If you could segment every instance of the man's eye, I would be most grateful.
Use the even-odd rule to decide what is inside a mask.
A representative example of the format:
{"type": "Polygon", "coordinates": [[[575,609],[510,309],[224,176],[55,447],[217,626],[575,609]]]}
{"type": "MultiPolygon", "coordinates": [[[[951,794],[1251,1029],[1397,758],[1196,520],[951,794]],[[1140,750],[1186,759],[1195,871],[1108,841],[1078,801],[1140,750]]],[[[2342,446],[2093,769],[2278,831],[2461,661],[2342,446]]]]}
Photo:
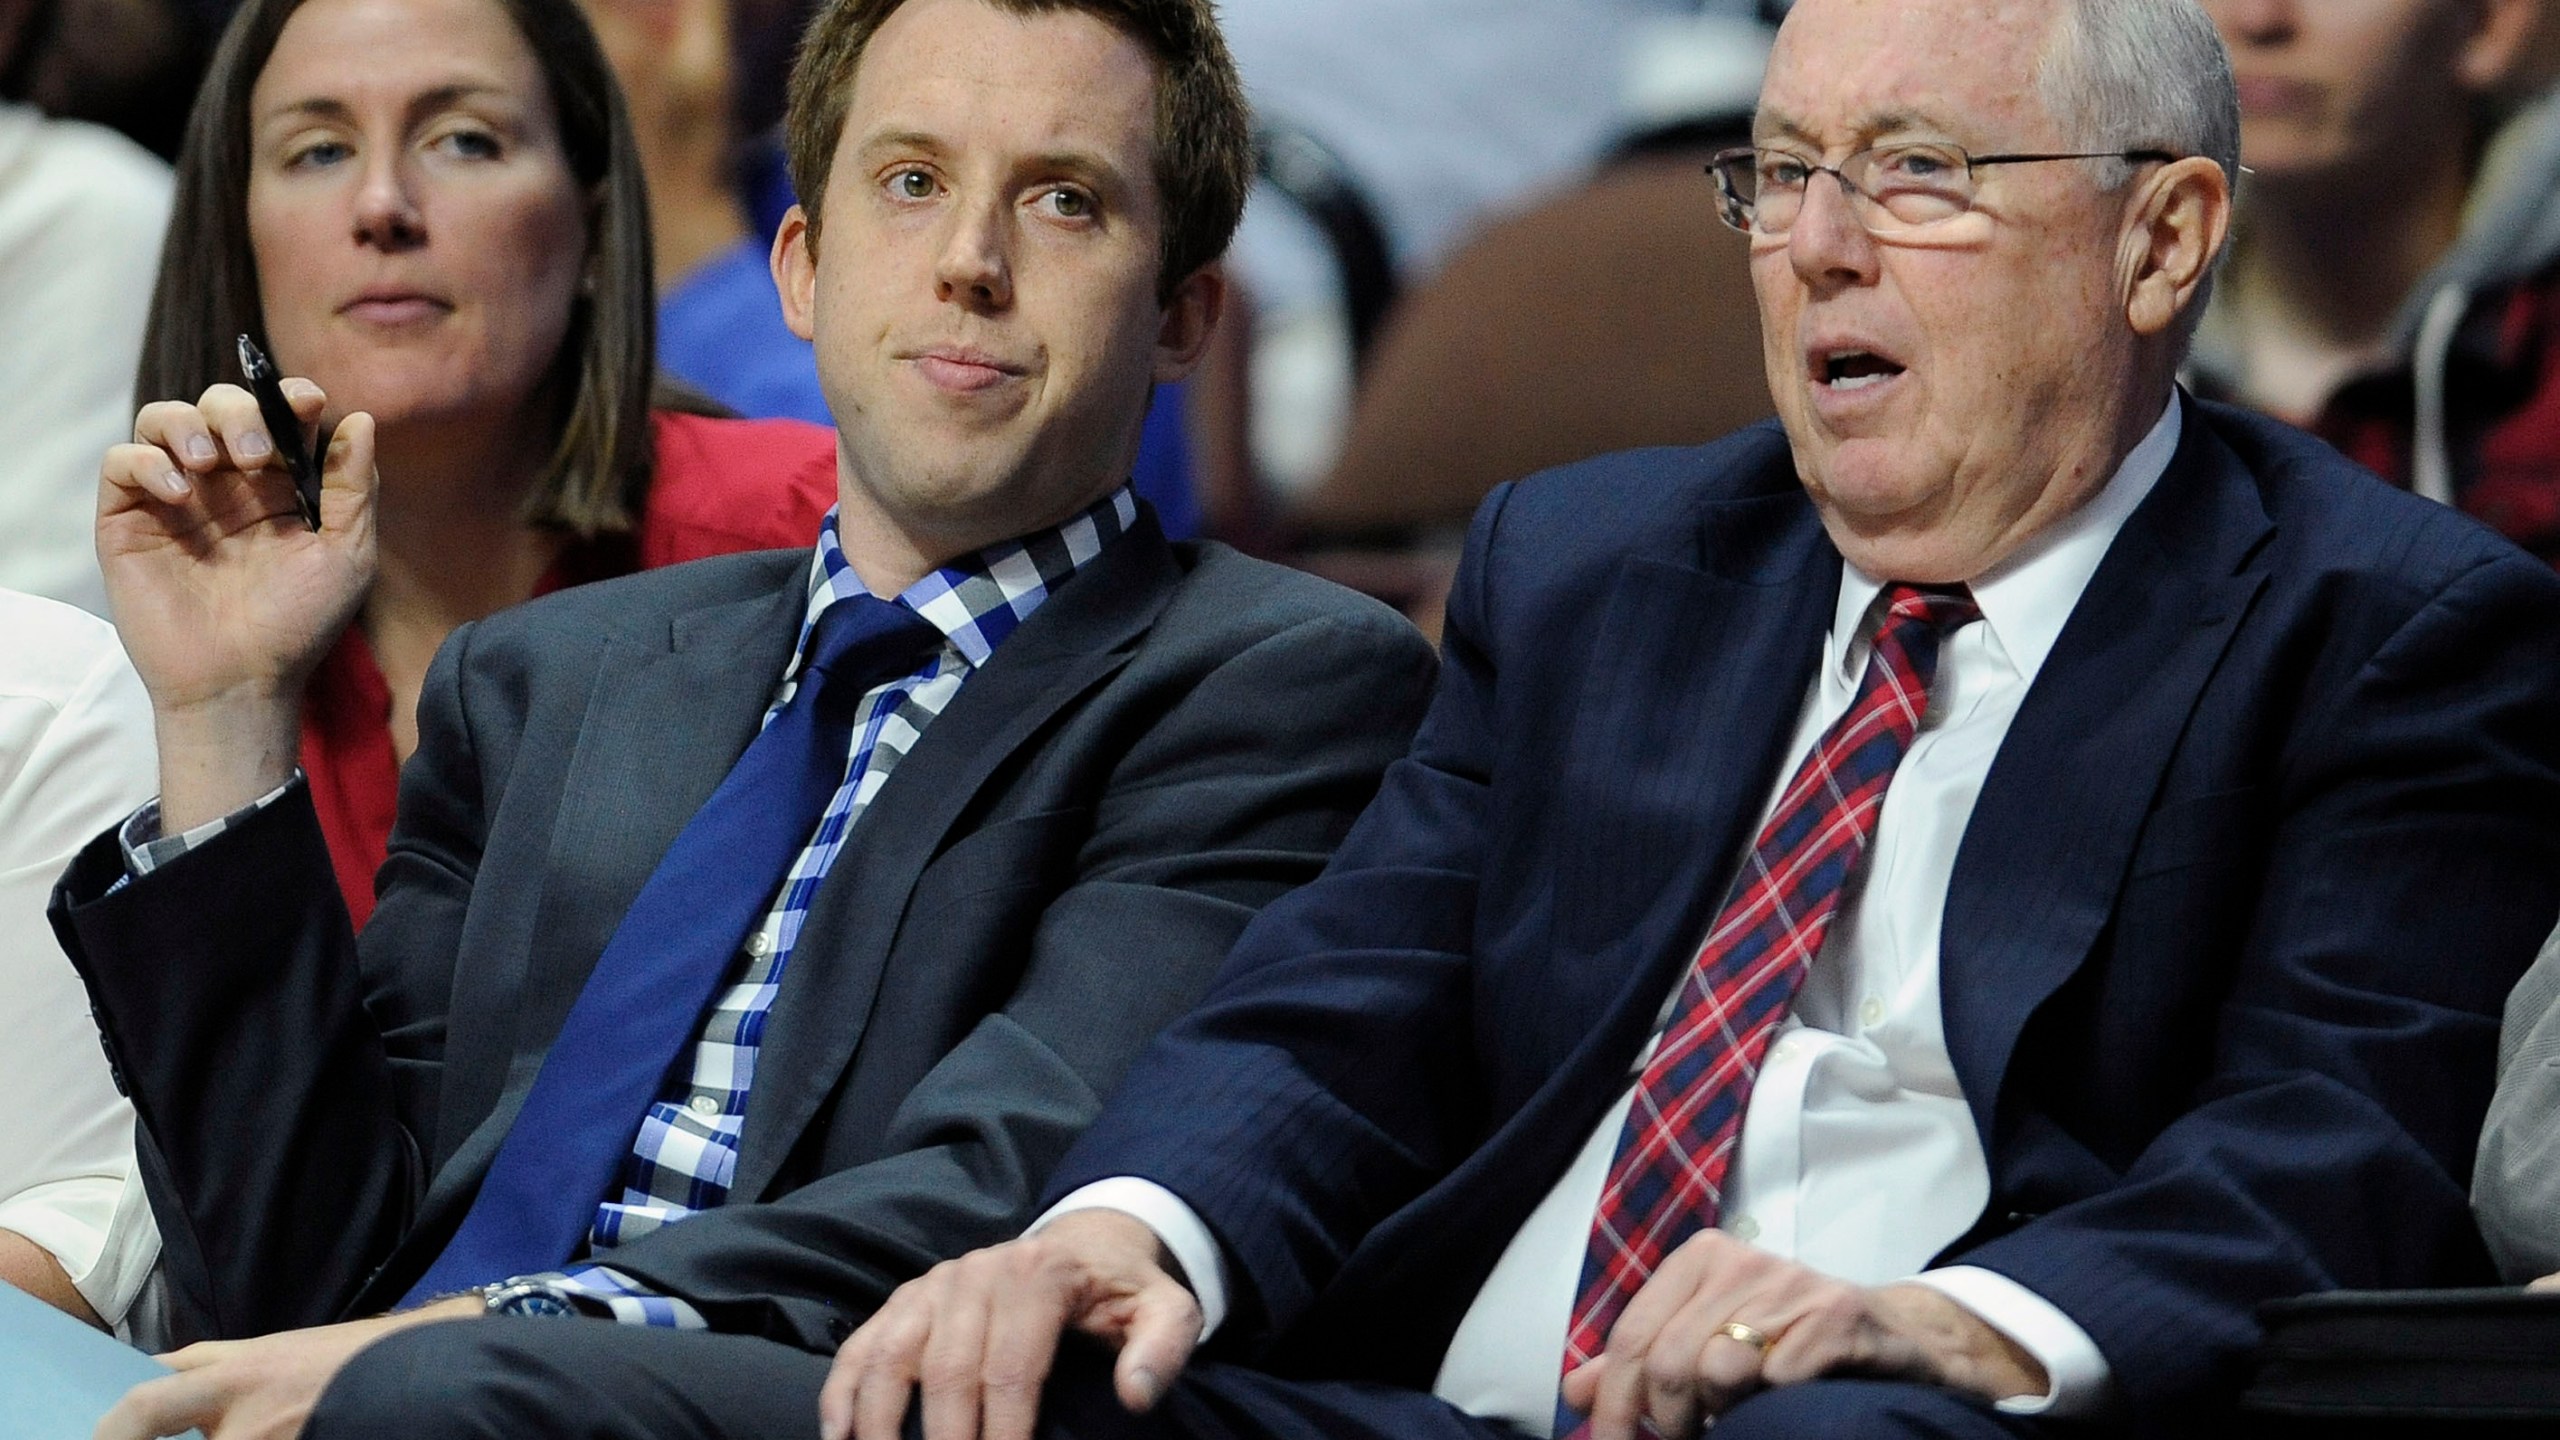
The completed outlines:
{"type": "Polygon", "coordinates": [[[1957,168],[1952,157],[1933,150],[1915,149],[1891,152],[1880,157],[1880,170],[1888,179],[1917,182],[1942,182],[1957,168]]]}
{"type": "Polygon", "coordinates": [[[924,171],[915,169],[898,171],[891,177],[890,186],[894,194],[903,199],[920,200],[930,198],[934,192],[935,186],[932,175],[924,171]]]}
{"type": "Polygon", "coordinates": [[[1094,212],[1094,203],[1090,196],[1072,189],[1055,189],[1045,193],[1043,201],[1054,215],[1067,219],[1089,218],[1094,212]]]}
{"type": "Polygon", "coordinates": [[[1794,162],[1777,162],[1762,165],[1758,183],[1764,188],[1789,191],[1802,189],[1809,181],[1810,167],[1794,162]]]}

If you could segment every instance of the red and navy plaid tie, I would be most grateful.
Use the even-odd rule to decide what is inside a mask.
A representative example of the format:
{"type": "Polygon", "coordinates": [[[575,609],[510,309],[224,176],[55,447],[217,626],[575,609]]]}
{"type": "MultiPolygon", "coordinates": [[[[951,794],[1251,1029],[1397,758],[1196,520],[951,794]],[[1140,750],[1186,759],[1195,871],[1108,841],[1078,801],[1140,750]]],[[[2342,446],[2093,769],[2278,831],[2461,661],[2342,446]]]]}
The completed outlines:
{"type": "Polygon", "coordinates": [[[1683,982],[1677,1005],[1638,1083],[1595,1218],[1565,1353],[1566,1374],[1598,1355],[1623,1308],[1671,1250],[1717,1220],[1723,1186],[1747,1100],[1771,1037],[1820,951],[1845,886],[1869,845],[1888,783],[1920,726],[1943,637],[1980,616],[1966,592],[1895,584],[1884,590],[1885,609],[1857,695],[1792,777],[1683,982]]]}

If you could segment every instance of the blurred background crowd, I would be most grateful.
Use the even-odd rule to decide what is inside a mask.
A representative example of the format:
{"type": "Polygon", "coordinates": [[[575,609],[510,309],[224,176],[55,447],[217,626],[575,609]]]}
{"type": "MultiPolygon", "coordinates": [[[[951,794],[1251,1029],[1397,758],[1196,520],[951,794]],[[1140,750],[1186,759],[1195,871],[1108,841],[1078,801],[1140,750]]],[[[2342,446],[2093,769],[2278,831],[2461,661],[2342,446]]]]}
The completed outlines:
{"type": "MultiPolygon", "coordinates": [[[[1465,517],[1502,480],[1609,449],[1706,440],[1768,412],[1743,241],[1719,227],[1702,159],[1744,139],[1764,53],[1787,0],[1225,0],[1221,12],[1258,112],[1260,184],[1230,263],[1244,302],[1199,377],[1159,394],[1137,480],[1173,533],[1210,535],[1382,594],[1431,629],[1465,517]]],[[[2560,347],[2544,274],[2560,265],[2560,109],[2544,98],[2560,68],[2560,26],[2536,0],[2213,0],[2241,75],[2246,121],[2243,231],[2190,368],[2192,387],[2309,426],[2383,474],[2476,513],[2542,555],[2560,552],[2560,387],[2542,374],[2560,347]]],[[[0,0],[0,358],[0,407],[11,442],[0,467],[0,584],[102,608],[89,526],[98,453],[129,430],[137,399],[131,386],[187,113],[236,0],[0,0]]],[[[809,346],[785,328],[765,257],[791,193],[778,128],[785,76],[807,0],[585,0],[629,103],[650,200],[660,375],[710,412],[826,421],[809,346]]]]}

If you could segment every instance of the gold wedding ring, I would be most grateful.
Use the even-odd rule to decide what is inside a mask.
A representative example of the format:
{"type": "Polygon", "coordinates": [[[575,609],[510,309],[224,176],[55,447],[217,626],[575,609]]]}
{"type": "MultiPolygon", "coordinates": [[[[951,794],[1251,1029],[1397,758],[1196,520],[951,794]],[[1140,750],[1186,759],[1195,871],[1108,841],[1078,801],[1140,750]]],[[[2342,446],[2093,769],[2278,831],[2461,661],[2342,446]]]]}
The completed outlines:
{"type": "Polygon", "coordinates": [[[1773,1337],[1757,1328],[1738,1320],[1728,1320],[1718,1327],[1715,1333],[1749,1347],[1756,1353],[1765,1353],[1773,1342],[1773,1337]]]}

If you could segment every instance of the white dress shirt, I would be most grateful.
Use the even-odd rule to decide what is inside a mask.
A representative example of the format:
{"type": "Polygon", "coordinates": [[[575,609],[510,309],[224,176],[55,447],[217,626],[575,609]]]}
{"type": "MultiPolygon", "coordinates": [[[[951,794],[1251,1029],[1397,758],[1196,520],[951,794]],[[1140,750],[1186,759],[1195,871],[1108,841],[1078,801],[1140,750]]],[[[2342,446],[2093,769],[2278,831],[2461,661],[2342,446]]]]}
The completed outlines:
{"type": "Polygon", "coordinates": [[[0,793],[0,1224],[51,1253],[94,1310],[113,1326],[128,1321],[154,1272],[160,1241],[134,1168],[133,1111],[113,1086],[84,988],[47,924],[45,909],[52,885],[82,845],[156,791],[156,754],[149,703],[109,625],[65,605],[0,590],[0,793]]]}
{"type": "MultiPolygon", "coordinates": [[[[1748,1105],[1718,1224],[1731,1236],[1829,1275],[1868,1286],[1912,1278],[1953,1298],[2035,1356],[2051,1379],[2048,1393],[2003,1403],[2013,1413],[2086,1414],[2105,1402],[2109,1370],[2087,1333],[2050,1303],[2002,1275],[1972,1267],[1922,1268],[1975,1223],[1990,1197],[1989,1167],[1947,1048],[1940,1000],[1938,950],[1946,891],[1973,805],[2018,708],[2121,525],[2158,482],[2177,446],[2182,424],[2175,400],[2097,496],[1970,587],[1984,619],[1954,632],[1941,649],[1928,716],[1889,784],[1868,858],[1769,1051],[1748,1105]]],[[[1462,1409],[1546,1437],[1552,1428],[1567,1331],[1596,1209],[1649,1046],[1630,1063],[1629,1085],[1501,1256],[1457,1328],[1432,1390],[1462,1409]]],[[[1852,701],[1866,665],[1883,582],[1844,565],[1832,627],[1793,736],[1780,786],[1852,701]]],[[[1211,1330],[1224,1317],[1225,1261],[1202,1221],[1177,1197],[1145,1180],[1123,1176],[1075,1191],[1038,1222],[1082,1208],[1119,1208],[1150,1225],[1185,1268],[1211,1330]]]]}

